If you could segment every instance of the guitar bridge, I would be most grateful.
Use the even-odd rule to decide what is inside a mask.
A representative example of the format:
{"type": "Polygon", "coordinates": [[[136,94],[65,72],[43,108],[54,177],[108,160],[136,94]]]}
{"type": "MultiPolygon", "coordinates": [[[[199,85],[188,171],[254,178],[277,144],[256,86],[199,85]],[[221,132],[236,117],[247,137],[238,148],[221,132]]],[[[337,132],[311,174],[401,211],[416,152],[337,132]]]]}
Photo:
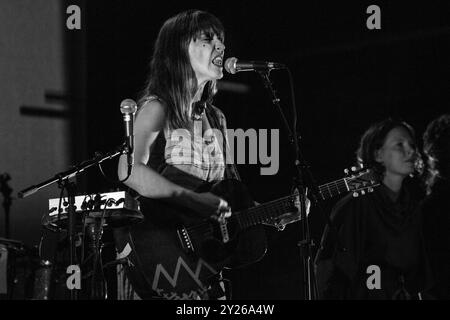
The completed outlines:
{"type": "Polygon", "coordinates": [[[183,228],[177,230],[177,234],[182,247],[187,253],[193,253],[195,250],[193,244],[191,240],[188,232],[186,228],[185,227],[181,227],[183,228]]]}

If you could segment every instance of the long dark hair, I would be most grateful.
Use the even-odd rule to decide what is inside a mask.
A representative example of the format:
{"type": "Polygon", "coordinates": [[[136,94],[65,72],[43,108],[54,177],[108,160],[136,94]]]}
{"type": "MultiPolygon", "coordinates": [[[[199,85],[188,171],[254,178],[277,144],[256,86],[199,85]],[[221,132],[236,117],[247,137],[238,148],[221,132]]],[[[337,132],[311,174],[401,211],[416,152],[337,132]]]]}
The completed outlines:
{"type": "Polygon", "coordinates": [[[424,147],[423,146],[424,153],[427,158],[426,165],[425,182],[430,192],[432,185],[440,178],[443,179],[450,179],[450,114],[444,114],[429,123],[424,133],[423,137],[424,147]]]}
{"type": "MultiPolygon", "coordinates": [[[[367,168],[371,168],[378,177],[378,178],[382,179],[385,171],[384,165],[376,161],[376,151],[382,147],[389,132],[393,129],[399,127],[405,128],[413,139],[415,142],[415,132],[411,125],[403,121],[396,119],[388,118],[369,127],[363,135],[360,141],[359,147],[356,153],[358,163],[363,165],[367,168]]],[[[416,150],[417,157],[419,154],[417,148],[416,150]]],[[[418,157],[417,161],[420,161],[418,157]]]]}
{"type": "MultiPolygon", "coordinates": [[[[172,17],[165,22],[161,28],[155,44],[150,66],[150,71],[145,88],[142,93],[138,104],[142,105],[147,97],[155,95],[162,99],[167,108],[167,117],[170,128],[185,128],[189,127],[190,116],[188,110],[194,96],[197,91],[197,82],[195,73],[191,66],[188,51],[190,41],[200,36],[201,32],[205,32],[208,35],[216,35],[223,43],[224,39],[224,29],[222,23],[213,15],[204,11],[194,10],[190,10],[178,14],[172,17]]],[[[202,97],[202,101],[211,103],[213,97],[217,91],[216,86],[216,81],[208,81],[205,85],[202,97]]]]}

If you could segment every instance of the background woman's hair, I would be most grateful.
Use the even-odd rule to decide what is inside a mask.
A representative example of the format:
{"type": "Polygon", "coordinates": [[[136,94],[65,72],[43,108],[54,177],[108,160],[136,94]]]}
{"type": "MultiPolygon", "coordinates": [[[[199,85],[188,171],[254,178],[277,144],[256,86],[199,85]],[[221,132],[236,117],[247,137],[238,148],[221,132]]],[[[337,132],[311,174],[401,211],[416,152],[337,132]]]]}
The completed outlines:
{"type": "MultiPolygon", "coordinates": [[[[169,125],[172,128],[188,127],[190,116],[188,113],[189,105],[197,90],[197,82],[195,73],[191,66],[188,52],[190,41],[198,37],[204,32],[208,37],[216,35],[223,43],[224,39],[224,29],[222,23],[213,15],[207,12],[196,10],[189,10],[178,14],[172,17],[165,22],[161,28],[155,44],[150,66],[150,70],[145,88],[141,94],[138,105],[142,105],[149,96],[155,95],[162,99],[167,108],[166,112],[169,125]]],[[[206,102],[211,102],[213,97],[216,92],[216,81],[208,81],[204,88],[202,100],[206,102]]]]}
{"type": "Polygon", "coordinates": [[[444,114],[429,123],[423,135],[424,153],[427,158],[426,167],[425,181],[428,188],[431,188],[438,178],[449,179],[450,175],[450,114],[444,114]]]}
{"type": "MultiPolygon", "coordinates": [[[[384,165],[376,161],[376,151],[382,147],[389,132],[393,129],[398,127],[402,127],[406,129],[414,141],[416,140],[414,130],[407,122],[395,119],[389,118],[371,125],[362,136],[358,149],[356,153],[358,163],[363,165],[367,168],[371,168],[378,177],[378,178],[382,179],[385,169],[384,165]]],[[[417,155],[419,156],[418,150],[416,148],[417,155]]]]}

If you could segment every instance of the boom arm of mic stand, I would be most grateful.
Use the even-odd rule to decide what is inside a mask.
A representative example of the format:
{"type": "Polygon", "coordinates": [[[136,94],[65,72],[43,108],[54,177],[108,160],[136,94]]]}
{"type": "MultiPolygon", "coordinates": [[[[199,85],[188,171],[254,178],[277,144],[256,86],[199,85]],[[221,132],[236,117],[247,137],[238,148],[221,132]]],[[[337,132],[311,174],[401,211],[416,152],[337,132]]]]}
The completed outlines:
{"type": "Polygon", "coordinates": [[[105,154],[105,155],[98,153],[96,155],[93,159],[85,161],[79,164],[68,170],[57,174],[52,178],[49,179],[42,182],[37,185],[31,186],[19,192],[18,195],[19,198],[24,198],[31,195],[35,193],[41,189],[59,181],[69,179],[77,175],[82,172],[86,169],[95,165],[97,165],[106,160],[111,159],[119,155],[123,154],[126,147],[126,145],[124,144],[117,148],[105,154]]]}

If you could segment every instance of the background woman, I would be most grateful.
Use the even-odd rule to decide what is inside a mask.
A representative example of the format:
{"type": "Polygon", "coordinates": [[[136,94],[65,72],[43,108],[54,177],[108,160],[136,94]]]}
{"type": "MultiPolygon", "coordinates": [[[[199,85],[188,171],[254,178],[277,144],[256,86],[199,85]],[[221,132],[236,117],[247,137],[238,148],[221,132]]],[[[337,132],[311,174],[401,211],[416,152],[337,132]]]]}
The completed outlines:
{"type": "Polygon", "coordinates": [[[331,215],[331,225],[327,225],[324,232],[321,245],[316,258],[316,270],[320,297],[324,299],[406,299],[416,297],[422,286],[422,267],[423,259],[418,206],[419,199],[406,182],[409,176],[414,172],[417,154],[414,132],[411,126],[404,122],[388,119],[371,126],[362,136],[356,158],[367,168],[371,168],[382,183],[371,193],[355,198],[349,195],[336,204],[331,215]]]}

